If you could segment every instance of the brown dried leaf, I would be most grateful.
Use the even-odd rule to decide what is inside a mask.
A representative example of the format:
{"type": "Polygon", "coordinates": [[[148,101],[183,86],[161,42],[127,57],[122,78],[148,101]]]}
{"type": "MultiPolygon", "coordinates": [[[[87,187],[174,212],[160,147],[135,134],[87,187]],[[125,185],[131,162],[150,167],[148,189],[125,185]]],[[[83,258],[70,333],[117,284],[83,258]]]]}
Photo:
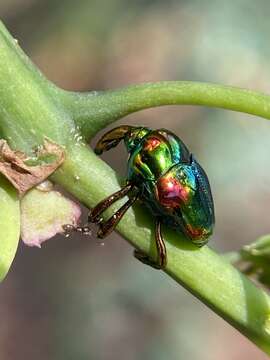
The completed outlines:
{"type": "Polygon", "coordinates": [[[18,191],[20,195],[23,195],[26,191],[40,183],[48,177],[61,165],[64,160],[64,149],[58,145],[47,140],[45,140],[43,145],[36,153],[37,157],[52,155],[57,159],[47,164],[32,166],[28,166],[25,162],[30,159],[23,153],[19,151],[13,151],[9,146],[5,140],[0,140],[0,171],[13,185],[18,191]]]}

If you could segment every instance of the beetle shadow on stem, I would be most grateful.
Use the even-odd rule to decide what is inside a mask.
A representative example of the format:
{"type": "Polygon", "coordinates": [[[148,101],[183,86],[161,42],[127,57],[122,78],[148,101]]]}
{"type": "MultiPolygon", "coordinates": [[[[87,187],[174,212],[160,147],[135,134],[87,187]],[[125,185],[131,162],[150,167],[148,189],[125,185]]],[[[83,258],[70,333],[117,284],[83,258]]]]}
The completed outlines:
{"type": "MultiPolygon", "coordinates": [[[[135,216],[135,221],[138,228],[146,228],[150,230],[151,234],[151,240],[149,248],[149,254],[156,254],[155,230],[154,217],[148,209],[143,204],[138,202],[138,203],[134,204],[132,208],[135,216]]],[[[166,224],[161,224],[161,230],[165,243],[169,243],[173,246],[182,250],[190,251],[194,251],[199,250],[199,247],[193,244],[185,235],[170,228],[166,224]]]]}

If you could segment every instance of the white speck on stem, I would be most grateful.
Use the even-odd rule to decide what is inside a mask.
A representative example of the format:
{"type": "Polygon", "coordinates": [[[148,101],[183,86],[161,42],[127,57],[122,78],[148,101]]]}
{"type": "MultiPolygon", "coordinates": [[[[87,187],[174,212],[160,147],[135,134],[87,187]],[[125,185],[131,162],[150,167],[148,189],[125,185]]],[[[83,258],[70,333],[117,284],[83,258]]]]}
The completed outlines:
{"type": "Polygon", "coordinates": [[[53,183],[48,180],[46,180],[44,181],[38,185],[37,186],[36,188],[41,191],[46,192],[48,192],[52,190],[53,188],[53,183]]]}

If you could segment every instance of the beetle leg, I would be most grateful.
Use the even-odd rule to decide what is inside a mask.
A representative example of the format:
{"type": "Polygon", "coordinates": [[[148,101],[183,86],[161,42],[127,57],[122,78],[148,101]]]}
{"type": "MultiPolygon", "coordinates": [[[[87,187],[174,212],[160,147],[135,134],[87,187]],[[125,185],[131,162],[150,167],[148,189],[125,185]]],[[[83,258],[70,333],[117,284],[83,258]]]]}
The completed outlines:
{"type": "Polygon", "coordinates": [[[118,223],[129,208],[137,199],[139,194],[137,193],[136,193],[113,215],[105,222],[101,222],[100,224],[100,228],[97,235],[100,239],[105,237],[112,232],[118,223]]]}
{"type": "MultiPolygon", "coordinates": [[[[116,225],[122,217],[126,211],[133,203],[138,197],[138,192],[125,204],[117,211],[115,215],[114,215],[108,220],[108,224],[103,222],[102,218],[100,217],[103,212],[115,202],[120,199],[127,195],[130,191],[134,189],[134,185],[128,182],[127,185],[118,191],[111,195],[106,198],[96,205],[96,207],[92,209],[89,213],[88,218],[88,223],[95,223],[99,224],[103,228],[106,233],[104,236],[98,236],[100,237],[104,237],[111,232],[116,225]],[[116,218],[116,222],[114,225],[112,221],[115,216],[116,218]],[[109,226],[110,223],[112,227],[111,231],[110,229],[106,230],[109,226]]],[[[64,224],[63,227],[66,236],[68,236],[73,232],[79,232],[84,235],[91,235],[91,231],[89,226],[75,226],[71,224],[64,224]]],[[[101,233],[101,229],[99,232],[101,233]]]]}
{"type": "Polygon", "coordinates": [[[134,187],[134,185],[129,183],[127,185],[118,191],[111,195],[106,198],[97,204],[89,213],[88,217],[88,221],[92,223],[99,223],[100,221],[100,215],[109,207],[115,202],[120,199],[127,195],[134,187]]]}
{"type": "Polygon", "coordinates": [[[161,269],[163,269],[166,267],[167,263],[167,256],[166,247],[161,231],[161,223],[160,219],[157,219],[156,221],[155,236],[156,243],[158,255],[158,259],[157,262],[161,269]]]}
{"type": "Polygon", "coordinates": [[[137,259],[145,264],[149,265],[156,269],[165,269],[167,262],[166,246],[165,245],[164,240],[162,236],[161,229],[161,223],[160,219],[156,219],[155,234],[155,238],[158,256],[156,261],[153,261],[149,256],[138,250],[134,250],[134,255],[137,259]]]}
{"type": "Polygon", "coordinates": [[[107,151],[114,147],[116,147],[120,141],[124,139],[125,137],[133,128],[132,126],[123,125],[115,128],[108,132],[104,134],[98,142],[94,150],[96,154],[100,155],[101,154],[105,151],[107,151]]]}

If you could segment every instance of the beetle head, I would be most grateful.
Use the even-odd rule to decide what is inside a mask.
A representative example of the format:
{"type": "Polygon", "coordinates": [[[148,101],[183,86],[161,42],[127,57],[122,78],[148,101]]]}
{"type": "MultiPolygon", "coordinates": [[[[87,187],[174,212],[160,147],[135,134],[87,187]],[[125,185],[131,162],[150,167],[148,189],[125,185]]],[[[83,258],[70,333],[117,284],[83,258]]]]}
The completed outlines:
{"type": "Polygon", "coordinates": [[[126,135],[124,140],[127,149],[129,153],[130,152],[137,147],[140,143],[143,137],[144,137],[151,131],[149,128],[143,127],[130,127],[130,131],[126,135]]]}

